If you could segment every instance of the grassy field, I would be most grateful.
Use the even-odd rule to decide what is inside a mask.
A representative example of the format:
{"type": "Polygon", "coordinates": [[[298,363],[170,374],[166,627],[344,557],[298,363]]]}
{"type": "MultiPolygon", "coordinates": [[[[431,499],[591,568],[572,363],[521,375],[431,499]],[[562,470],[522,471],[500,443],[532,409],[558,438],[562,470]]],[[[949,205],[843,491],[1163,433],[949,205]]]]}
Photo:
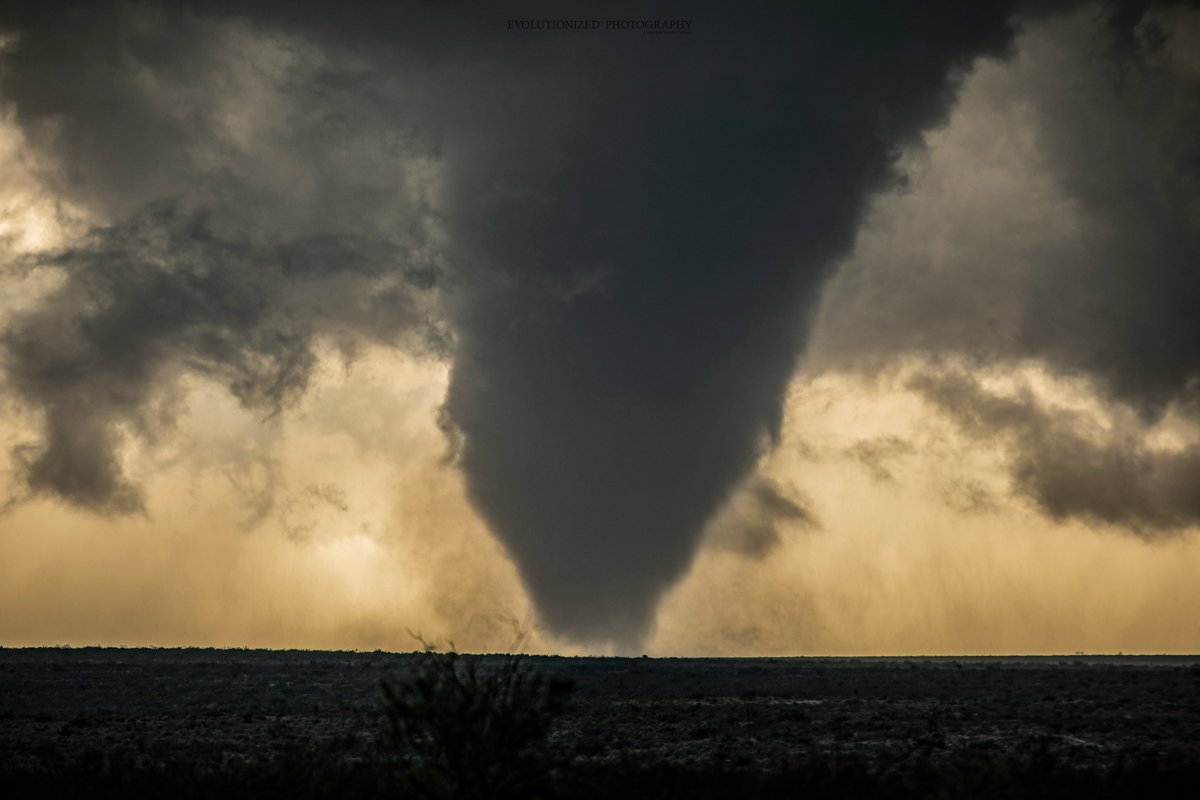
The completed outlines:
{"type": "MultiPolygon", "coordinates": [[[[571,703],[552,728],[547,746],[554,793],[566,797],[1015,797],[1189,796],[1200,783],[1200,659],[1185,657],[946,658],[930,659],[652,659],[526,657],[522,664],[535,672],[568,678],[575,687],[571,703]]],[[[77,796],[332,797],[404,796],[404,761],[384,741],[380,710],[380,681],[409,674],[420,657],[414,654],[183,649],[86,649],[0,649],[0,784],[25,796],[63,790],[77,796]]],[[[465,657],[485,675],[503,666],[503,656],[465,657]]]]}

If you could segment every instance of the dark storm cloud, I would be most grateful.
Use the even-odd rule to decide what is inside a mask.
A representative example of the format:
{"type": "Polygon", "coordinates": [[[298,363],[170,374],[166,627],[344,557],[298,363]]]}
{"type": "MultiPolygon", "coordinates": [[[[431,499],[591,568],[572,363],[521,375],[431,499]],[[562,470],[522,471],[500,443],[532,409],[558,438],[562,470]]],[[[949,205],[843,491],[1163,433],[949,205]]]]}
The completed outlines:
{"type": "MultiPolygon", "coordinates": [[[[2,344],[6,386],[44,416],[42,442],[21,445],[14,456],[31,492],[52,494],[92,511],[128,513],[143,508],[142,491],[123,473],[117,453],[129,435],[151,441],[173,424],[177,379],[186,372],[217,380],[246,407],[273,416],[304,393],[314,366],[316,337],[332,339],[352,357],[357,341],[367,339],[424,351],[444,349],[446,338],[432,303],[443,277],[429,232],[430,211],[419,180],[409,178],[414,158],[427,157],[434,145],[379,96],[398,101],[402,90],[353,59],[328,57],[319,50],[240,23],[194,15],[175,6],[103,4],[12,6],[7,27],[16,33],[0,66],[0,94],[39,156],[46,191],[85,210],[98,224],[64,250],[26,257],[8,269],[55,268],[65,275],[62,284],[31,309],[3,321],[2,344]]],[[[256,515],[270,508],[271,497],[257,492],[256,515]]]]}
{"type": "Polygon", "coordinates": [[[1200,446],[1192,445],[1176,449],[1155,449],[1146,445],[1141,427],[1125,423],[1101,428],[1089,414],[1048,406],[1027,389],[1012,395],[995,395],[966,373],[950,371],[919,375],[909,385],[960,423],[965,431],[980,440],[1001,442],[1010,450],[1013,490],[1034,500],[1045,513],[1058,520],[1076,517],[1095,523],[1122,526],[1147,537],[1200,524],[1200,446]]]}
{"type": "MultiPolygon", "coordinates": [[[[1091,6],[1030,25],[1011,64],[992,68],[965,96],[960,118],[907,199],[897,195],[881,207],[867,235],[824,299],[813,366],[873,371],[903,355],[966,360],[981,365],[1035,359],[1057,374],[1084,378],[1106,403],[1134,409],[1148,425],[1172,408],[1196,422],[1200,385],[1200,141],[1200,9],[1157,5],[1091,6]]],[[[1020,404],[1002,403],[974,421],[1018,442],[1013,483],[1055,518],[1073,516],[1151,531],[1194,525],[1195,453],[1152,453],[1130,427],[1121,439],[1098,444],[1059,416],[1046,417],[1033,397],[1020,404]]]]}
{"type": "Polygon", "coordinates": [[[1115,399],[1135,405],[1151,418],[1195,393],[1200,365],[1200,279],[1200,138],[1200,68],[1190,54],[1200,52],[1200,10],[1133,4],[1129,7],[1093,6],[1031,26],[1013,66],[996,69],[976,89],[962,139],[946,144],[947,165],[916,191],[910,210],[950,221],[920,228],[909,237],[899,212],[883,221],[896,226],[883,250],[864,240],[861,253],[831,286],[822,323],[829,330],[823,364],[876,366],[900,353],[952,353],[986,360],[1033,357],[1045,360],[1061,372],[1091,375],[1115,399]],[[986,159],[1026,146],[1025,164],[986,159]],[[993,174],[1015,167],[1030,174],[1002,185],[993,174]],[[975,192],[940,190],[937,182],[978,186],[975,192]],[[981,140],[973,153],[951,152],[951,145],[963,150],[967,135],[981,140]]]}
{"type": "Polygon", "coordinates": [[[274,415],[305,391],[315,360],[311,345],[316,332],[372,326],[372,335],[380,335],[385,324],[394,336],[423,322],[417,303],[397,303],[398,280],[416,294],[429,278],[393,268],[401,256],[381,242],[326,236],[268,246],[214,232],[206,214],[163,202],[152,206],[123,223],[98,230],[73,249],[43,257],[41,262],[66,270],[66,281],[37,307],[10,320],[2,336],[7,384],[22,398],[45,412],[44,442],[40,448],[23,447],[19,455],[31,490],[52,492],[75,504],[98,511],[130,512],[141,508],[140,492],[123,477],[114,453],[122,424],[151,437],[164,420],[151,413],[184,369],[220,381],[246,407],[274,415]],[[326,287],[318,299],[307,295],[312,283],[327,279],[328,264],[337,264],[337,287],[326,287]],[[396,279],[379,281],[395,270],[396,279]]]}
{"type": "Polygon", "coordinates": [[[1016,344],[1022,353],[1042,357],[1063,371],[1081,371],[1097,378],[1115,397],[1138,407],[1149,419],[1159,415],[1169,403],[1200,389],[1200,166],[1200,70],[1184,70],[1176,57],[1200,51],[1200,29],[1165,30],[1148,17],[1127,43],[1120,39],[1091,76],[1079,76],[1070,86],[1054,80],[1043,87],[1040,142],[1065,192],[1084,208],[1094,237],[1081,256],[1038,271],[1028,287],[1025,309],[1016,344]]]}
{"type": "MultiPolygon", "coordinates": [[[[658,597],[687,567],[704,524],[779,433],[783,392],[805,338],[807,314],[823,279],[852,243],[867,196],[892,181],[895,153],[948,113],[959,77],[982,54],[1001,55],[1010,43],[1009,3],[828,3],[773,9],[688,4],[662,16],[694,19],[691,36],[509,32],[503,20],[563,13],[560,6],[449,11],[441,4],[383,4],[337,11],[312,3],[238,5],[228,24],[219,4],[198,4],[193,13],[123,5],[110,15],[71,6],[52,15],[24,5],[21,40],[5,62],[3,91],[27,131],[44,130],[64,169],[54,186],[114,220],[92,248],[64,259],[69,283],[7,333],[10,378],[24,397],[47,412],[46,446],[26,463],[32,484],[98,509],[136,509],[137,495],[116,466],[112,443],[119,423],[133,423],[162,379],[184,368],[218,376],[248,405],[273,411],[305,388],[313,334],[340,325],[374,336],[416,325],[406,299],[434,275],[451,276],[454,366],[444,422],[455,427],[471,498],[512,554],[545,621],[555,630],[584,640],[634,645],[647,629],[658,597]],[[153,259],[106,243],[147,218],[146,206],[183,193],[222,219],[198,238],[187,214],[174,216],[153,259]],[[391,131],[403,155],[437,159],[438,195],[395,203],[379,173],[391,131]],[[395,309],[341,286],[380,273],[395,276],[395,309]],[[235,120],[282,114],[266,147],[242,140],[235,120]],[[431,217],[447,236],[434,248],[422,231],[431,217]],[[245,48],[227,47],[231,29],[251,38],[245,48]],[[302,255],[283,257],[290,242],[304,242],[302,255]]],[[[759,498],[765,513],[787,508],[759,498]]]]}

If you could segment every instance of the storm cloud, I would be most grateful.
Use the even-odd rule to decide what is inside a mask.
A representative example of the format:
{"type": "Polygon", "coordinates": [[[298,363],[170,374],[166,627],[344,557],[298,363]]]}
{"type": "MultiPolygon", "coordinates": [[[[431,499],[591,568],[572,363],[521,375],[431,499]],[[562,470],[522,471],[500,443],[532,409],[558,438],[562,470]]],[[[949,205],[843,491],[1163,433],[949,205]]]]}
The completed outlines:
{"type": "Polygon", "coordinates": [[[138,490],[123,477],[114,453],[122,424],[150,439],[170,418],[173,380],[183,369],[221,382],[246,407],[274,415],[305,390],[315,361],[310,345],[316,332],[373,325],[373,334],[388,329],[398,337],[407,328],[419,329],[423,319],[417,303],[408,297],[426,287],[424,273],[393,268],[402,259],[383,242],[328,236],[264,246],[218,235],[202,212],[188,212],[170,203],[152,206],[126,222],[97,231],[76,248],[45,257],[42,263],[65,270],[66,281],[34,310],[17,316],[3,336],[7,381],[13,391],[45,412],[44,443],[17,453],[31,491],[51,491],[79,505],[99,511],[131,512],[142,508],[138,490]],[[336,263],[336,285],[325,274],[336,263]]]}
{"type": "Polygon", "coordinates": [[[10,259],[7,270],[54,272],[59,284],[37,303],[7,318],[2,337],[6,387],[43,415],[42,441],[20,445],[13,458],[31,493],[49,493],[92,511],[126,513],[143,509],[141,490],[124,475],[117,453],[130,436],[149,442],[169,431],[179,407],[177,381],[184,373],[218,381],[247,408],[272,416],[293,403],[309,383],[318,336],[334,341],[352,360],[357,341],[379,341],[420,353],[443,350],[444,336],[434,307],[440,276],[419,169],[428,143],[368,101],[379,83],[361,75],[362,93],[338,92],[335,85],[358,65],[332,62],[315,48],[289,44],[240,22],[214,20],[150,6],[118,5],[28,12],[34,23],[17,26],[5,53],[2,93],[40,162],[44,191],[79,209],[90,230],[60,248],[10,259]]]}
{"type": "Polygon", "coordinates": [[[1170,416],[1196,426],[1200,378],[1200,171],[1200,63],[1200,10],[1159,4],[1136,9],[1094,5],[1038,21],[1018,38],[1011,61],[986,63],[976,71],[950,126],[926,135],[927,150],[913,150],[901,160],[911,179],[908,190],[878,198],[854,251],[824,295],[810,354],[809,368],[874,372],[903,361],[925,363],[927,398],[980,439],[1010,442],[1013,487],[1054,519],[1076,518],[1145,535],[1195,526],[1195,451],[1185,434],[1175,450],[1152,449],[1146,442],[1154,426],[1170,416]],[[1018,399],[999,400],[961,374],[952,393],[943,377],[946,362],[986,373],[1033,364],[1062,379],[1080,382],[1111,418],[1124,420],[1117,431],[1093,436],[1086,419],[1062,415],[1034,389],[1018,399]]]}
{"type": "Polygon", "coordinates": [[[909,380],[909,386],[960,423],[963,429],[978,439],[1002,442],[1009,451],[1014,492],[1033,499],[1041,510],[1056,520],[1078,517],[1094,523],[1119,526],[1148,537],[1164,532],[1174,532],[1200,524],[1200,446],[1154,447],[1147,443],[1146,431],[1136,418],[1099,423],[1091,413],[1047,404],[1026,386],[1012,394],[990,391],[965,372],[951,370],[938,374],[923,373],[909,380]]]}
{"type": "MultiPolygon", "coordinates": [[[[442,418],[473,502],[511,555],[542,619],[553,631],[587,642],[634,648],[648,632],[659,597],[686,571],[707,523],[779,437],[783,401],[825,280],[851,249],[873,194],[898,184],[897,158],[949,115],[960,83],[982,56],[1003,57],[1013,44],[1015,3],[857,3],[774,9],[687,4],[655,14],[691,20],[688,35],[652,36],[632,30],[542,31],[509,28],[507,19],[562,15],[554,4],[448,11],[440,4],[392,4],[339,11],[319,4],[14,6],[8,15],[0,95],[41,161],[45,190],[83,210],[92,232],[7,268],[54,270],[62,283],[4,323],[5,385],[42,418],[41,438],[14,453],[28,489],[106,514],[140,510],[139,487],[121,470],[121,442],[164,435],[176,411],[172,391],[184,374],[215,381],[263,416],[283,413],[309,385],[317,341],[332,341],[351,363],[365,341],[453,360],[442,418]]],[[[1047,153],[1098,226],[1135,206],[1147,229],[1112,227],[1114,239],[1094,241],[1113,281],[1094,281],[1090,259],[1022,283],[1010,352],[1036,352],[1068,369],[1091,371],[1117,394],[1153,413],[1192,384],[1195,353],[1142,358],[1138,342],[1188,334],[1195,288],[1171,283],[1195,247],[1188,140],[1174,135],[1194,111],[1175,71],[1118,71],[1160,92],[1138,94],[1164,120],[1157,149],[1118,169],[1160,175],[1158,206],[1112,188],[1126,172],[1081,182],[1091,158],[1111,160],[1141,130],[1134,124],[1079,154],[1066,122],[1047,127],[1047,153]],[[1131,253],[1148,249],[1163,271],[1132,293],[1131,253]],[[1094,293],[1048,311],[1037,304],[1084,279],[1094,293]],[[1182,311],[1146,324],[1139,309],[1170,296],[1182,311]],[[1075,335],[1097,308],[1109,337],[1075,335]]],[[[810,513],[781,493],[762,490],[760,514],[807,523],[810,513]]],[[[1112,58],[1145,60],[1142,36],[1112,58]]],[[[861,337],[860,357],[888,351],[861,337]]],[[[631,18],[634,10],[604,7],[604,17],[631,18]]],[[[1046,108],[1091,99],[1046,97],[1046,108]]]]}
{"type": "Polygon", "coordinates": [[[767,477],[756,475],[710,523],[706,543],[710,547],[738,554],[753,560],[761,561],[773,553],[784,543],[786,535],[793,530],[809,530],[820,527],[806,499],[800,496],[795,487],[783,485],[767,477]]]}

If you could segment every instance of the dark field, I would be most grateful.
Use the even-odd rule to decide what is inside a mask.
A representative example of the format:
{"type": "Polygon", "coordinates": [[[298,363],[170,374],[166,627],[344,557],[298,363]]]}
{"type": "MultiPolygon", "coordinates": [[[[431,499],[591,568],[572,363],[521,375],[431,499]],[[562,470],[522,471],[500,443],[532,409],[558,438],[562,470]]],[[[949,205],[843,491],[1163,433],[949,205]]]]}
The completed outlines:
{"type": "MultiPolygon", "coordinates": [[[[1028,797],[1193,796],[1200,783],[1200,659],[1189,657],[1115,657],[908,659],[639,659],[527,657],[527,667],[568,677],[576,686],[570,708],[553,729],[550,743],[556,792],[563,797],[1028,797]]],[[[10,798],[64,791],[79,796],[398,796],[393,768],[380,753],[380,679],[403,674],[415,661],[406,654],[220,650],[4,649],[0,652],[0,787],[10,798]]],[[[502,657],[481,657],[481,672],[499,667],[502,657]]]]}

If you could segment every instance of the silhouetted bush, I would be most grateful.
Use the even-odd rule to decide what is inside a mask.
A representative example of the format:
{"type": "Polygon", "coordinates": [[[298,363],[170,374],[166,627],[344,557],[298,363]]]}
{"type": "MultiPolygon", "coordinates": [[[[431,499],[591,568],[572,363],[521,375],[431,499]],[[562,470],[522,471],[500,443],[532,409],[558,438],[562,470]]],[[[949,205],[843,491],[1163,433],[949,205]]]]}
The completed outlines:
{"type": "Polygon", "coordinates": [[[382,682],[382,708],[386,723],[385,741],[393,748],[392,755],[398,762],[402,781],[420,797],[468,800],[476,798],[528,798],[550,794],[554,766],[546,745],[552,724],[567,706],[573,684],[562,678],[526,669],[517,657],[507,657],[498,668],[481,669],[479,662],[448,652],[425,651],[411,671],[396,680],[382,682]]]}

